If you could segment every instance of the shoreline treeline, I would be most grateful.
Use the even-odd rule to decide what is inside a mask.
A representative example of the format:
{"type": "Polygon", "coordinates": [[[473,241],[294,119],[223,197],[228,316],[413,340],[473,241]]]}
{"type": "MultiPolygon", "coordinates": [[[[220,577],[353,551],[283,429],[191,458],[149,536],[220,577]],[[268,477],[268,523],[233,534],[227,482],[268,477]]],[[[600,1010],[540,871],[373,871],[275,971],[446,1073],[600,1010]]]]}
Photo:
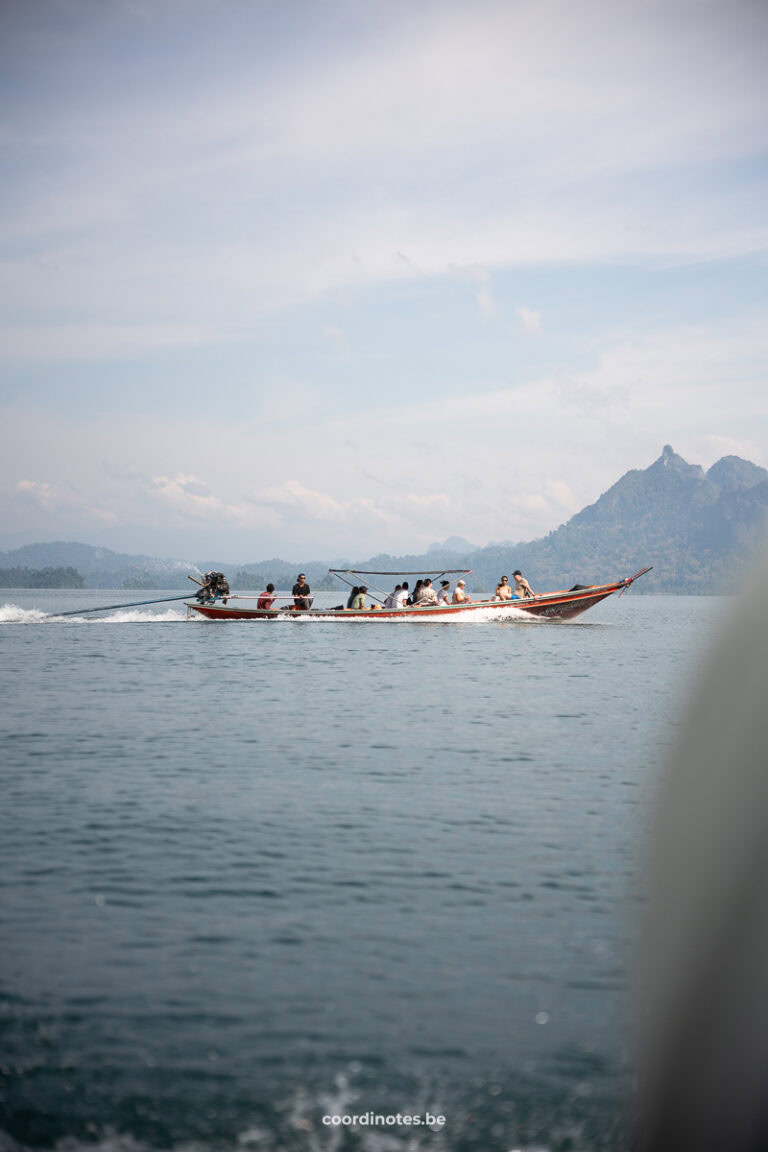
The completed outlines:
{"type": "Polygon", "coordinates": [[[40,569],[33,569],[25,567],[15,567],[13,568],[0,568],[0,587],[7,588],[33,588],[80,589],[85,587],[84,577],[74,567],[47,567],[40,569]]]}

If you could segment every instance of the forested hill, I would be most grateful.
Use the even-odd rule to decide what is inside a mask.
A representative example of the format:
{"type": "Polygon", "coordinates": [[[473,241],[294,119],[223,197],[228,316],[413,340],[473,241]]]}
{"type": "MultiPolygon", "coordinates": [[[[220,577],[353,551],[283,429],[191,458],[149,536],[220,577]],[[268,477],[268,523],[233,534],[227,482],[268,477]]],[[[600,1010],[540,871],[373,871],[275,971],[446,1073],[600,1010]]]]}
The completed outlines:
{"type": "MultiPolygon", "coordinates": [[[[515,568],[522,569],[536,591],[621,579],[649,563],[655,567],[639,587],[645,592],[709,593],[730,591],[751,549],[764,538],[768,524],[768,471],[736,456],[725,456],[707,471],[688,463],[668,446],[648,469],[629,471],[596,501],[546,537],[532,542],[492,544],[478,550],[457,536],[420,554],[333,561],[335,567],[414,570],[463,567],[474,570],[469,585],[476,590],[493,588],[502,574],[511,575],[515,568]]],[[[76,567],[89,587],[158,588],[190,587],[186,574],[216,568],[226,572],[235,588],[261,588],[270,579],[279,587],[289,587],[298,571],[306,572],[312,587],[340,587],[332,578],[324,579],[330,562],[306,558],[232,563],[197,558],[198,563],[121,554],[81,543],[32,544],[0,555],[0,568],[76,567]]]]}
{"type": "Polygon", "coordinates": [[[52,568],[64,569],[77,578],[69,585],[59,583],[53,586],[81,587],[84,581],[87,587],[139,589],[192,587],[186,577],[187,573],[199,574],[197,567],[190,562],[162,559],[146,555],[135,555],[118,553],[108,549],[75,542],[59,542],[28,544],[10,552],[0,552],[0,568],[5,574],[2,586],[43,587],[52,585],[28,583],[35,576],[29,576],[24,583],[14,583],[14,574],[21,570],[39,572],[52,568]]]}
{"type": "Polygon", "coordinates": [[[669,446],[647,470],[631,470],[598,499],[545,538],[515,547],[485,548],[472,555],[473,568],[488,583],[500,566],[525,569],[534,587],[548,588],[575,583],[592,583],[629,575],[650,562],[655,568],[644,580],[644,591],[695,592],[726,591],[752,548],[765,532],[768,509],[768,471],[737,457],[724,457],[705,473],[700,466],[690,465],[669,446]]]}
{"type": "Polygon", "coordinates": [[[77,570],[71,567],[45,567],[41,569],[33,569],[25,567],[4,568],[0,567],[0,588],[27,588],[44,589],[81,588],[85,586],[84,578],[77,570]]]}
{"type": "Polygon", "coordinates": [[[736,456],[723,457],[706,472],[698,465],[690,465],[668,445],[649,469],[629,471],[594,503],[542,539],[522,544],[495,544],[466,553],[430,550],[426,555],[395,558],[380,556],[360,567],[398,566],[418,568],[423,563],[434,569],[436,559],[447,566],[471,568],[478,586],[492,588],[501,576],[520,567],[536,591],[599,582],[630,575],[649,563],[655,568],[643,581],[642,592],[708,593],[728,591],[753,547],[764,537],[768,523],[768,471],[736,456]]]}

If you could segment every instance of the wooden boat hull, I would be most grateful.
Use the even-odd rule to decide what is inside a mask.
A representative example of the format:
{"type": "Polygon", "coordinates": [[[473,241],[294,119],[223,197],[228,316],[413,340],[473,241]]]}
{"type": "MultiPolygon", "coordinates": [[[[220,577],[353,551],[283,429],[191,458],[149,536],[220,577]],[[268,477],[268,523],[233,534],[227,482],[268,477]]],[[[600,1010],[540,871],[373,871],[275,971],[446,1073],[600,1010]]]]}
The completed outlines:
{"type": "Polygon", "coordinates": [[[212,620],[298,620],[317,619],[382,621],[400,619],[447,619],[465,617],[482,612],[512,618],[521,613],[555,620],[574,619],[593,606],[616,592],[625,590],[640,576],[650,569],[646,568],[631,577],[605,585],[596,585],[582,589],[554,592],[527,599],[506,601],[488,600],[473,601],[469,603],[428,606],[418,605],[401,609],[375,609],[357,610],[313,608],[305,611],[291,608],[261,609],[237,603],[239,597],[231,596],[225,601],[208,603],[188,602],[187,606],[190,611],[212,620]]]}

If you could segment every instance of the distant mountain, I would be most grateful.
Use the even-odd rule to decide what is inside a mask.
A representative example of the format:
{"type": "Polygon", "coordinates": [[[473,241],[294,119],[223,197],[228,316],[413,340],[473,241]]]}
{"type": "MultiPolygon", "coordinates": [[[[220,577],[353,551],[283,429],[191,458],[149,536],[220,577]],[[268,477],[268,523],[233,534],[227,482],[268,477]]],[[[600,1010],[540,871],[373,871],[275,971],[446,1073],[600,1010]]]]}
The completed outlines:
{"type": "Polygon", "coordinates": [[[50,568],[71,568],[83,575],[87,587],[120,588],[172,588],[190,586],[185,578],[187,573],[198,574],[198,566],[186,561],[156,558],[151,556],[123,554],[106,549],[75,542],[53,542],[27,545],[8,552],[0,552],[0,567],[37,569],[50,568]]]}
{"type": "MultiPolygon", "coordinates": [[[[456,556],[451,566],[472,568],[475,587],[493,589],[500,576],[520,567],[536,590],[600,582],[631,574],[648,563],[655,568],[643,582],[644,592],[705,593],[727,591],[755,543],[764,537],[768,523],[768,471],[736,456],[723,457],[706,472],[699,466],[689,464],[668,445],[649,469],[629,471],[596,501],[543,539],[521,544],[494,544],[456,556]]],[[[413,569],[435,566],[433,553],[400,557],[380,556],[357,566],[413,569]]]]}
{"type": "Polygon", "coordinates": [[[295,563],[277,559],[267,561],[236,566],[221,563],[206,565],[204,570],[216,569],[226,571],[229,575],[230,583],[233,588],[253,591],[262,590],[269,581],[273,582],[277,589],[291,589],[299,572],[303,572],[313,590],[339,588],[343,587],[335,577],[328,576],[328,567],[345,568],[351,565],[352,561],[312,561],[299,565],[295,563]]]}
{"type": "Polygon", "coordinates": [[[471,544],[461,536],[452,536],[441,543],[432,543],[427,550],[428,554],[436,553],[457,555],[463,555],[476,550],[476,546],[471,544]]]}
{"type": "Polygon", "coordinates": [[[722,458],[710,468],[706,475],[709,480],[721,489],[728,487],[744,487],[749,488],[768,480],[768,470],[735,456],[731,455],[722,458]]]}
{"type": "Polygon", "coordinates": [[[271,579],[279,589],[290,587],[299,571],[305,572],[313,588],[340,587],[327,573],[328,567],[414,571],[440,568],[471,568],[470,588],[493,589],[500,576],[521,568],[536,591],[600,582],[628,575],[649,563],[655,566],[641,587],[647,592],[708,593],[728,591],[754,545],[764,537],[768,523],[768,471],[736,456],[725,456],[706,471],[688,463],[667,444],[658,459],[645,470],[630,470],[596,501],[542,539],[520,544],[491,544],[477,550],[461,537],[449,537],[443,544],[432,544],[426,553],[401,556],[382,554],[363,560],[312,561],[299,564],[277,559],[238,565],[211,560],[193,564],[186,561],[122,554],[78,543],[33,544],[0,554],[0,568],[77,568],[89,587],[158,588],[189,588],[186,576],[213,569],[226,571],[234,587],[258,589],[271,579]]]}
{"type": "MultiPolygon", "coordinates": [[[[714,592],[727,590],[736,571],[741,568],[752,546],[764,534],[768,507],[768,471],[732,456],[717,462],[706,474],[699,466],[689,464],[667,445],[659,458],[647,470],[631,470],[595,502],[544,539],[505,552],[507,558],[528,569],[528,579],[542,586],[571,582],[590,583],[630,574],[647,563],[655,565],[644,586],[649,591],[688,592],[714,592]]],[[[483,575],[490,575],[489,561],[493,559],[485,549],[477,556],[483,575]]]]}

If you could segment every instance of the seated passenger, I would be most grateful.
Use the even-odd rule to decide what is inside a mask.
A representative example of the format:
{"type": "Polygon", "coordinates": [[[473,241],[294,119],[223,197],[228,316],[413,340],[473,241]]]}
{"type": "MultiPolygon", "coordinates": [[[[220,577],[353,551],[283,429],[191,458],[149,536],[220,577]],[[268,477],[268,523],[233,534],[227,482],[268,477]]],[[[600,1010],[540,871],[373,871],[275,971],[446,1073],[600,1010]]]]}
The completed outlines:
{"type": "Polygon", "coordinates": [[[494,599],[499,600],[510,600],[512,597],[512,590],[508,582],[508,577],[503,575],[496,589],[494,599]]]}
{"type": "Polygon", "coordinates": [[[310,587],[306,582],[306,578],[304,574],[299,574],[297,580],[292,589],[292,594],[294,597],[294,604],[296,608],[307,610],[311,607],[312,601],[310,597],[310,587]]]}
{"type": "Polygon", "coordinates": [[[352,608],[354,598],[357,596],[360,590],[359,586],[352,586],[346,605],[347,610],[352,608]]]}
{"type": "Polygon", "coordinates": [[[421,592],[424,581],[420,578],[416,583],[412,594],[406,601],[407,605],[415,605],[420,600],[421,592]]]}
{"type": "Polygon", "coordinates": [[[438,605],[438,597],[432,585],[431,579],[425,579],[422,585],[419,596],[418,604],[422,606],[438,605]]]}
{"type": "Polygon", "coordinates": [[[274,584],[268,583],[264,592],[260,594],[257,600],[257,609],[270,609],[276,598],[274,584]]]}
{"type": "Polygon", "coordinates": [[[367,592],[367,586],[360,586],[357,590],[356,594],[352,597],[352,602],[350,606],[353,610],[364,610],[366,606],[365,603],[365,596],[367,592]]]}
{"type": "Polygon", "coordinates": [[[395,596],[396,602],[395,607],[399,609],[404,608],[408,602],[409,584],[406,580],[401,585],[399,592],[396,592],[395,596]]]}
{"type": "Polygon", "coordinates": [[[460,579],[457,584],[453,594],[452,601],[454,603],[471,602],[471,596],[466,591],[466,585],[464,580],[460,579]]]}
{"type": "Polygon", "coordinates": [[[531,588],[527,580],[522,575],[520,570],[516,570],[513,574],[515,582],[515,595],[517,599],[535,597],[536,595],[531,588]]]}
{"type": "Polygon", "coordinates": [[[397,601],[398,593],[402,591],[402,586],[398,583],[394,590],[386,598],[383,607],[387,609],[395,608],[398,606],[397,601]]]}
{"type": "Polygon", "coordinates": [[[440,590],[437,594],[437,598],[438,602],[447,604],[450,603],[450,582],[446,580],[441,581],[441,586],[440,590]]]}

